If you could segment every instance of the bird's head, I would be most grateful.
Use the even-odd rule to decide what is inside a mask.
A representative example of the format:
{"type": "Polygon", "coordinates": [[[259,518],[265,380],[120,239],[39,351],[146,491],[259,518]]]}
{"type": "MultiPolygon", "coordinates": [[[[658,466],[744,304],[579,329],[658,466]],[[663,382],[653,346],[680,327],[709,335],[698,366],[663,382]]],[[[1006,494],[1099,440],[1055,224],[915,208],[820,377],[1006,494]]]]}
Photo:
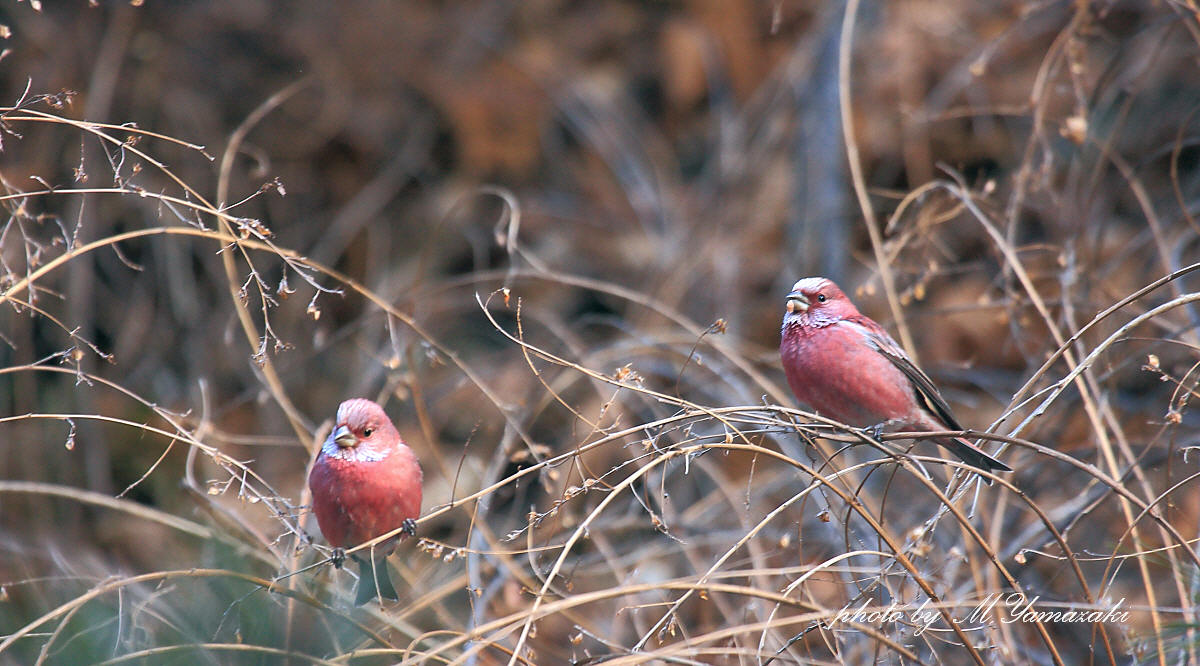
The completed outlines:
{"type": "Polygon", "coordinates": [[[835,283],[823,277],[808,277],[797,281],[787,296],[784,323],[794,322],[802,324],[820,324],[826,322],[831,322],[860,315],[858,310],[835,283]]]}
{"type": "Polygon", "coordinates": [[[323,446],[325,453],[333,457],[348,460],[368,461],[382,459],[402,441],[396,428],[381,407],[375,402],[365,399],[353,399],[342,402],[338,409],[335,426],[323,446]]]}

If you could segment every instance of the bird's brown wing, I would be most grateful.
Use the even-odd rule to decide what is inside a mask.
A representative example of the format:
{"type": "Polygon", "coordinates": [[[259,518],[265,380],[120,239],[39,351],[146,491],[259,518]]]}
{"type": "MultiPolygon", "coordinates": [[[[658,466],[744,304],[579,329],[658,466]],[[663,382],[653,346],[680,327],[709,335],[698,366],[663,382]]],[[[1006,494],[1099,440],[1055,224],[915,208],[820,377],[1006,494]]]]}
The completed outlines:
{"type": "Polygon", "coordinates": [[[960,430],[964,429],[953,415],[948,405],[933,382],[920,368],[916,366],[903,350],[885,331],[868,331],[868,338],[875,348],[906,376],[912,385],[920,403],[930,412],[937,417],[951,430],[960,430]]]}

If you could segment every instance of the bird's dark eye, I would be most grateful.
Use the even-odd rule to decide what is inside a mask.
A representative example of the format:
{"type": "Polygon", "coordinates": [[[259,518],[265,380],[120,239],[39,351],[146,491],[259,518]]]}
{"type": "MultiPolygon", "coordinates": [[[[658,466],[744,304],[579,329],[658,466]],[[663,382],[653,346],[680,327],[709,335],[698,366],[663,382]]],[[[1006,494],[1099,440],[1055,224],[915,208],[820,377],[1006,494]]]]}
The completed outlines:
{"type": "Polygon", "coordinates": [[[826,302],[827,298],[824,294],[818,294],[817,296],[817,300],[822,303],[826,302]]]}
{"type": "Polygon", "coordinates": [[[363,430],[363,436],[366,437],[370,437],[373,433],[374,428],[368,427],[363,430]]]}

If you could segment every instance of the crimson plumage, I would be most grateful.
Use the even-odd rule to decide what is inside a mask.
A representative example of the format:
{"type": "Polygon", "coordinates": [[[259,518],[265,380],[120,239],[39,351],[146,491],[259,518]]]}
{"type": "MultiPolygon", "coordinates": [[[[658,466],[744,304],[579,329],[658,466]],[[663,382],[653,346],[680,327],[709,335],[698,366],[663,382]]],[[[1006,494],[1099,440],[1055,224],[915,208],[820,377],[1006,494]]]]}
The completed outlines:
{"type": "MultiPolygon", "coordinates": [[[[322,533],[330,544],[338,549],[352,547],[403,527],[411,534],[415,531],[414,519],[419,516],[422,497],[422,471],[412,450],[404,443],[394,425],[379,405],[367,399],[351,399],[340,404],[334,428],[323,444],[309,476],[314,512],[322,533]]],[[[373,562],[368,550],[353,555],[360,566],[360,576],[355,605],[361,605],[379,594],[392,599],[398,598],[387,571],[385,557],[393,551],[398,536],[375,546],[373,562]]]]}
{"type": "MultiPolygon", "coordinates": [[[[780,354],[787,381],[796,398],[822,415],[855,427],[881,426],[892,431],[963,430],[929,377],[917,367],[903,350],[882,327],[859,311],[835,283],[825,278],[810,277],[799,280],[788,295],[781,333],[780,354]]],[[[1012,471],[1009,467],[962,438],[941,438],[933,440],[968,464],[985,471],[1012,471]]]]}

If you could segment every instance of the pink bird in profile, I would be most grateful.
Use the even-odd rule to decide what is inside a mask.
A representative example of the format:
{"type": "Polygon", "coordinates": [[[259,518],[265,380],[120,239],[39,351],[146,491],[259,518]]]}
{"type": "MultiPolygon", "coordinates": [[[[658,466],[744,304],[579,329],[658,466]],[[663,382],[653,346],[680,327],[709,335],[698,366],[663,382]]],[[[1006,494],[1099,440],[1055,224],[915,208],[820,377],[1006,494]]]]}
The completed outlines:
{"type": "MultiPolygon", "coordinates": [[[[781,333],[780,353],[788,384],[798,400],[808,405],[822,415],[855,427],[877,426],[893,431],[963,430],[930,378],[918,368],[887,332],[869,317],[862,315],[836,284],[826,278],[810,277],[796,282],[787,298],[781,333]]],[[[1012,471],[1009,467],[962,438],[940,438],[933,440],[968,464],[984,471],[1012,471]]]]}
{"type": "MultiPolygon", "coordinates": [[[[343,548],[352,547],[401,528],[409,535],[415,535],[415,518],[419,516],[422,498],[422,471],[412,450],[404,443],[392,422],[378,404],[366,399],[351,399],[340,404],[333,430],[323,444],[309,476],[314,512],[321,531],[330,544],[335,547],[335,566],[340,566],[339,554],[343,548]]],[[[394,600],[399,599],[386,568],[386,556],[392,552],[399,537],[395,537],[375,546],[372,557],[370,549],[351,555],[359,563],[360,573],[355,605],[361,605],[379,595],[394,600]]]]}

